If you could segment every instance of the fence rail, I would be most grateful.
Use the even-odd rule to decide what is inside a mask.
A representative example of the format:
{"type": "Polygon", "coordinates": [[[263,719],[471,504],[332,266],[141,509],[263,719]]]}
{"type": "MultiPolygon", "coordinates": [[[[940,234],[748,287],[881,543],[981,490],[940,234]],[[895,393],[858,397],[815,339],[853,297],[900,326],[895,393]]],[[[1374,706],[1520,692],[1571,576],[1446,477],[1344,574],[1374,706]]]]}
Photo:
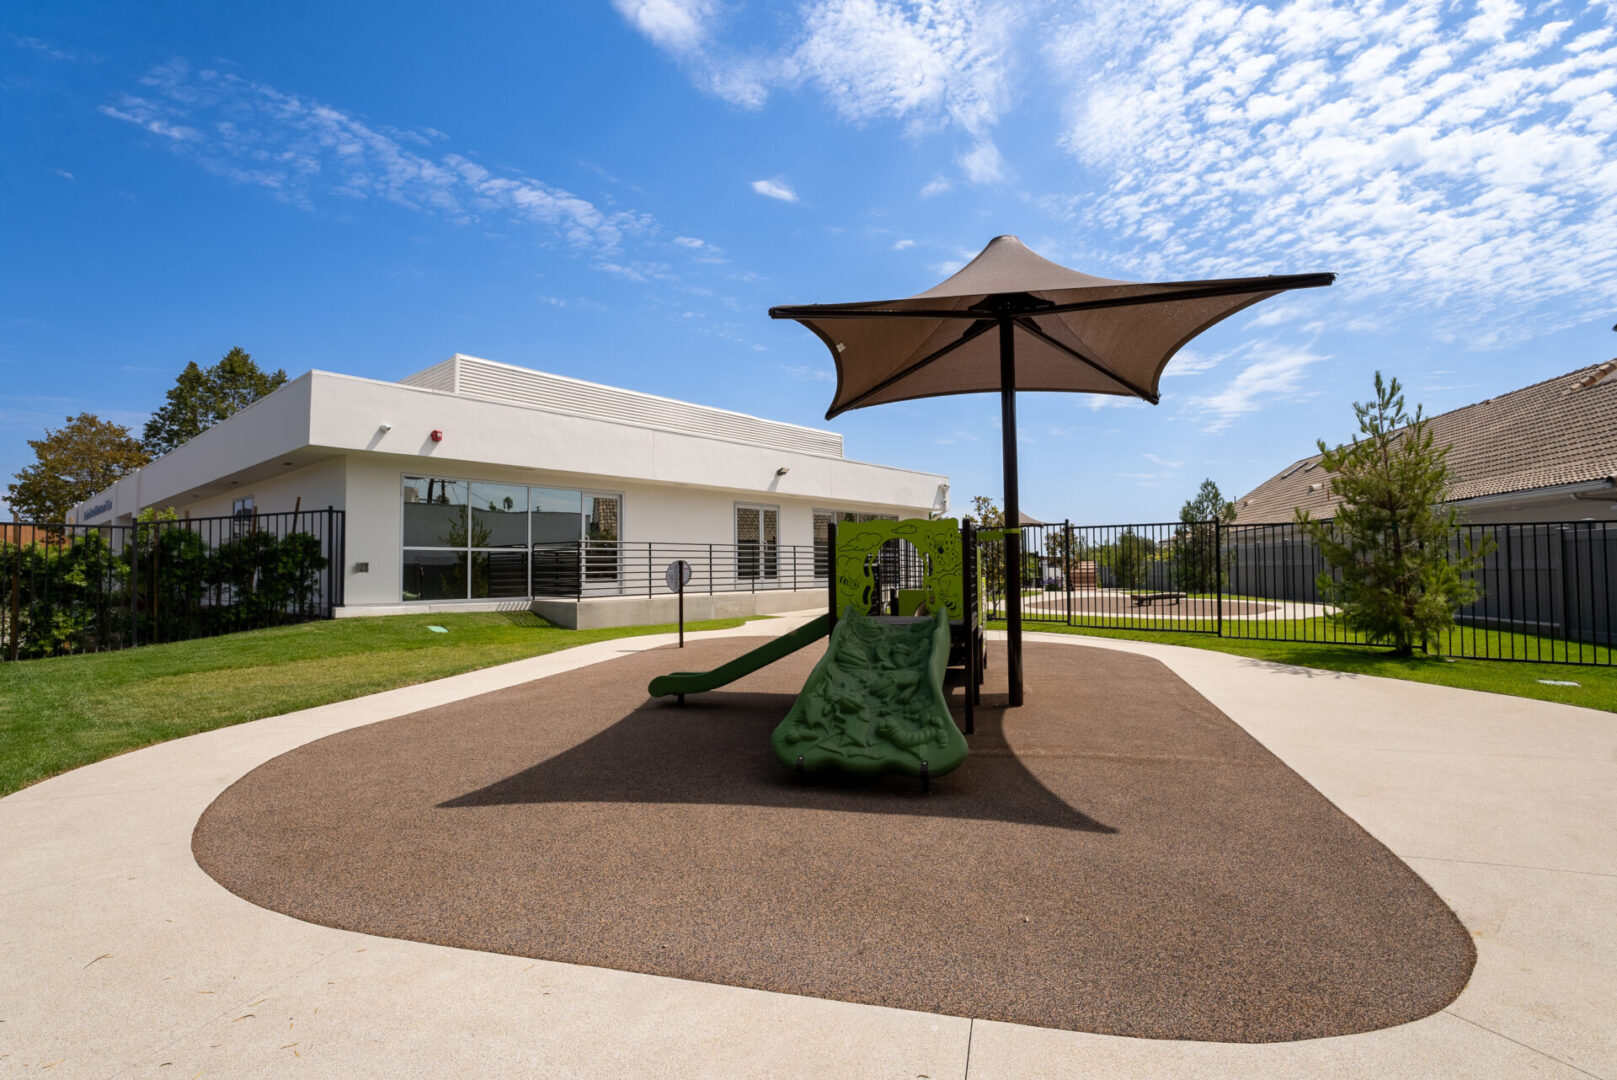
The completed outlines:
{"type": "MultiPolygon", "coordinates": [[[[1023,527],[1022,610],[1026,624],[1053,623],[1085,628],[1138,629],[1209,634],[1238,639],[1341,645],[1376,645],[1349,628],[1318,587],[1321,576],[1340,580],[1318,550],[1294,524],[1230,524],[1210,522],[1083,526],[1068,522],[1023,527]]],[[[1451,539],[1453,552],[1488,550],[1479,568],[1469,576],[1481,590],[1478,599],[1457,611],[1455,625],[1427,646],[1452,657],[1608,666],[1617,665],[1617,522],[1580,521],[1521,524],[1463,525],[1451,539]]],[[[1003,618],[1002,552],[986,547],[990,614],[1003,618]]]]}
{"type": "MultiPolygon", "coordinates": [[[[759,543],[713,544],[653,541],[579,541],[533,545],[530,595],[536,598],[571,598],[578,599],[666,595],[665,573],[669,564],[679,559],[691,564],[692,576],[685,588],[686,594],[704,594],[825,588],[827,560],[824,548],[816,545],[790,545],[759,543]]],[[[506,556],[513,561],[513,577],[518,573],[526,552],[517,549],[506,556]]]]}
{"type": "Polygon", "coordinates": [[[103,525],[0,522],[0,659],[13,660],[121,649],[330,617],[342,600],[344,512],[323,510],[103,525]]]}

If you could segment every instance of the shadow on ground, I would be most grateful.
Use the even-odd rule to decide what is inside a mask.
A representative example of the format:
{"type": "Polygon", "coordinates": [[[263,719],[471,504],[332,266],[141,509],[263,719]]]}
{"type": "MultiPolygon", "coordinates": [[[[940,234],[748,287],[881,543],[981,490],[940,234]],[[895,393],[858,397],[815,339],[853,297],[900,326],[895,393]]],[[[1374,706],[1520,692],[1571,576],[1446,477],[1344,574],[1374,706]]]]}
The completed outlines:
{"type": "MultiPolygon", "coordinates": [[[[567,750],[501,780],[438,805],[453,809],[520,804],[613,802],[742,805],[984,820],[1104,833],[1117,831],[1063,801],[1032,775],[1010,749],[1004,733],[1005,704],[987,696],[977,713],[968,766],[935,781],[930,794],[922,794],[915,779],[893,776],[873,780],[827,777],[799,780],[783,767],[770,749],[769,736],[793,704],[794,695],[724,692],[690,696],[683,707],[668,699],[650,699],[606,730],[567,750]]],[[[954,693],[958,724],[963,722],[962,690],[954,693]]]]}

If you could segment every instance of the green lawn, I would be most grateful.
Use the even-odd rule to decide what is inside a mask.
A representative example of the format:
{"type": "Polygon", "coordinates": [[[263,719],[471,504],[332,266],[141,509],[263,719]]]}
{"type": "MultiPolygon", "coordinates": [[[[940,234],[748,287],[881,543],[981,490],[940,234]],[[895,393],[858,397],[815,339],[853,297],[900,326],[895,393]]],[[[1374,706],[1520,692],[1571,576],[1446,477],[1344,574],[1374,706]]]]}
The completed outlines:
{"type": "MultiPolygon", "coordinates": [[[[1566,703],[1617,712],[1617,667],[1450,658],[1435,654],[1404,659],[1392,658],[1386,649],[1352,644],[1314,644],[1282,637],[1300,637],[1306,630],[1319,634],[1319,628],[1307,625],[1317,619],[1263,624],[1275,635],[1269,640],[1242,639],[1131,626],[1114,629],[1094,629],[1035,622],[1024,623],[1025,630],[1145,641],[1213,650],[1277,663],[1394,678],[1566,703]],[[1577,686],[1544,685],[1544,679],[1581,684],[1577,686]]],[[[1506,655],[1549,655],[1557,641],[1466,628],[1467,646],[1506,655]]],[[[1607,648],[1584,645],[1583,657],[1609,665],[1613,657],[1607,648]]],[[[1004,622],[989,622],[991,629],[1004,629],[1004,622]]]]}
{"type": "MultiPolygon", "coordinates": [[[[671,631],[673,625],[574,631],[558,628],[528,613],[439,614],[326,621],[96,655],[0,663],[0,796],[64,771],[126,751],[186,735],[613,638],[671,631]],[[428,625],[444,626],[448,634],[430,632],[428,625]]],[[[729,628],[745,620],[733,619],[687,624],[688,630],[729,628]]]]}

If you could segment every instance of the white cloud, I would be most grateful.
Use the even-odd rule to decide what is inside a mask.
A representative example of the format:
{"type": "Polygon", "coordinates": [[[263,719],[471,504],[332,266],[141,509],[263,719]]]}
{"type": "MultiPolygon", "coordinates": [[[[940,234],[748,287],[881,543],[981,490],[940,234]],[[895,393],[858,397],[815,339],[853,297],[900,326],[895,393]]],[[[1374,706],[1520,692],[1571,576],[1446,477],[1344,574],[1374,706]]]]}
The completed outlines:
{"type": "Polygon", "coordinates": [[[813,88],[843,120],[857,124],[883,119],[901,121],[912,135],[952,128],[963,132],[973,144],[962,155],[962,166],[994,179],[997,152],[986,138],[1010,101],[1008,60],[1017,6],[993,0],[811,0],[777,23],[782,32],[772,40],[736,45],[726,39],[724,13],[709,0],[613,0],[627,22],[672,57],[701,89],[744,108],[761,108],[776,88],[813,88]]]}
{"type": "Polygon", "coordinates": [[[72,172],[58,168],[51,168],[50,171],[56,175],[67,180],[75,180],[75,176],[72,172]]]}
{"type": "Polygon", "coordinates": [[[754,181],[750,185],[753,191],[766,197],[790,203],[795,203],[799,201],[799,197],[791,187],[782,179],[778,177],[774,179],[762,179],[754,181]]]}
{"type": "Polygon", "coordinates": [[[892,244],[892,250],[899,251],[905,250],[913,247],[916,242],[912,239],[901,239],[892,244]]]}
{"type": "Polygon", "coordinates": [[[919,192],[919,197],[923,199],[929,199],[951,190],[952,186],[950,181],[942,177],[937,177],[932,180],[922,187],[919,192]]]}
{"type": "Polygon", "coordinates": [[[1223,355],[1209,356],[1187,348],[1179,351],[1162,372],[1163,378],[1197,375],[1213,369],[1223,359],[1223,355]]]}
{"type": "Polygon", "coordinates": [[[54,60],[74,60],[78,57],[74,52],[56,47],[41,39],[29,36],[20,36],[13,34],[9,37],[15,45],[35,52],[54,60]]]}
{"type": "Polygon", "coordinates": [[[149,132],[177,141],[195,141],[201,138],[201,133],[194,128],[185,125],[173,123],[166,119],[164,107],[146,99],[124,93],[120,98],[117,105],[104,105],[99,107],[99,111],[107,116],[136,124],[149,132]]]}
{"type": "Polygon", "coordinates": [[[997,121],[1006,97],[1002,56],[1008,21],[1001,9],[969,0],[937,0],[910,4],[881,0],[823,0],[804,8],[805,39],[791,55],[791,65],[801,77],[816,85],[844,118],[858,122],[884,116],[909,121],[917,131],[951,121],[975,136],[997,121]]]}
{"type": "Polygon", "coordinates": [[[690,53],[700,48],[708,36],[708,23],[715,13],[715,4],[707,0],[613,0],[613,5],[632,26],[659,47],[677,53],[690,53]]]}
{"type": "MultiPolygon", "coordinates": [[[[1333,269],[1343,275],[1335,292],[1379,296],[1379,307],[1419,311],[1475,341],[1477,322],[1492,322],[1498,337],[1521,337],[1598,312],[1617,283],[1617,96],[1617,50],[1598,12],[1573,7],[1561,21],[1542,22],[1552,5],[1529,17],[1513,0],[1410,0],[1395,7],[1299,0],[1259,6],[1236,0],[1204,0],[1188,7],[1170,0],[1090,0],[1044,48],[1051,76],[1066,83],[1067,119],[1063,145],[1097,180],[1094,189],[1054,201],[1066,216],[1115,238],[1118,260],[1159,278],[1333,269]],[[1536,323],[1522,313],[1550,298],[1573,300],[1536,323]]],[[[1257,317],[1261,326],[1284,315],[1270,308],[1257,317]]]]}
{"type": "Polygon", "coordinates": [[[1153,453],[1146,452],[1141,457],[1168,470],[1175,470],[1180,468],[1185,463],[1182,461],[1174,461],[1165,459],[1153,453]]]}
{"type": "Polygon", "coordinates": [[[806,381],[819,381],[834,382],[836,378],[835,370],[828,368],[806,365],[783,366],[781,369],[793,378],[806,381]]]}
{"type": "Polygon", "coordinates": [[[1257,343],[1246,350],[1255,358],[1227,384],[1215,393],[1189,399],[1189,408],[1205,419],[1204,432],[1215,433],[1222,431],[1238,417],[1256,411],[1272,400],[1301,397],[1303,377],[1307,368],[1323,358],[1306,350],[1282,348],[1269,343],[1257,343]]]}
{"type": "Polygon", "coordinates": [[[217,175],[267,190],[276,198],[310,210],[351,201],[378,200],[465,224],[501,222],[535,227],[577,249],[607,258],[598,265],[608,272],[648,275],[644,266],[626,266],[616,258],[626,237],[654,232],[656,223],[649,216],[629,211],[607,211],[565,190],[515,172],[497,173],[455,152],[432,158],[414,148],[443,140],[440,132],[419,133],[376,125],[334,107],[214,69],[193,70],[181,60],[154,67],[143,79],[144,95],[123,94],[99,111],[168,139],[174,151],[217,175]]]}
{"type": "Polygon", "coordinates": [[[1005,181],[1007,172],[1005,163],[998,149],[991,140],[981,139],[971,149],[960,156],[957,162],[968,180],[977,184],[993,184],[1005,181]]]}
{"type": "Polygon", "coordinates": [[[677,236],[673,239],[675,244],[695,250],[699,250],[708,246],[705,242],[698,238],[683,236],[677,236]]]}

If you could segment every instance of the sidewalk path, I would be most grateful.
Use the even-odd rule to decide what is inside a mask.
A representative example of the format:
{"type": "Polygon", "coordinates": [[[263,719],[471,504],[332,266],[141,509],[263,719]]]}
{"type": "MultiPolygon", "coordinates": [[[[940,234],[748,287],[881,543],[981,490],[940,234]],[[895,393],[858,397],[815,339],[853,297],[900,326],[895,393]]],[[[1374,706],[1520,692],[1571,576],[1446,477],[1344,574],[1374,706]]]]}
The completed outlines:
{"type": "MultiPolygon", "coordinates": [[[[1138,652],[1159,658],[1424,876],[1474,933],[1480,958],[1470,985],[1450,1008],[1424,1020],[1369,1034],[1284,1044],[1242,1045],[1122,1039],[923,1014],[447,948],[314,926],[256,907],[225,891],[195,865],[189,841],[199,815],[225,787],[264,761],[324,735],[670,643],[670,636],[617,640],[189,737],[78,769],[0,801],[0,1076],[99,1077],[795,1076],[928,1078],[1185,1076],[1412,1077],[1617,1077],[1617,843],[1617,717],[1569,706],[1257,662],[1202,650],[1056,635],[1029,637],[1138,652]]],[[[801,621],[781,618],[718,633],[780,633],[801,621]]]]}

